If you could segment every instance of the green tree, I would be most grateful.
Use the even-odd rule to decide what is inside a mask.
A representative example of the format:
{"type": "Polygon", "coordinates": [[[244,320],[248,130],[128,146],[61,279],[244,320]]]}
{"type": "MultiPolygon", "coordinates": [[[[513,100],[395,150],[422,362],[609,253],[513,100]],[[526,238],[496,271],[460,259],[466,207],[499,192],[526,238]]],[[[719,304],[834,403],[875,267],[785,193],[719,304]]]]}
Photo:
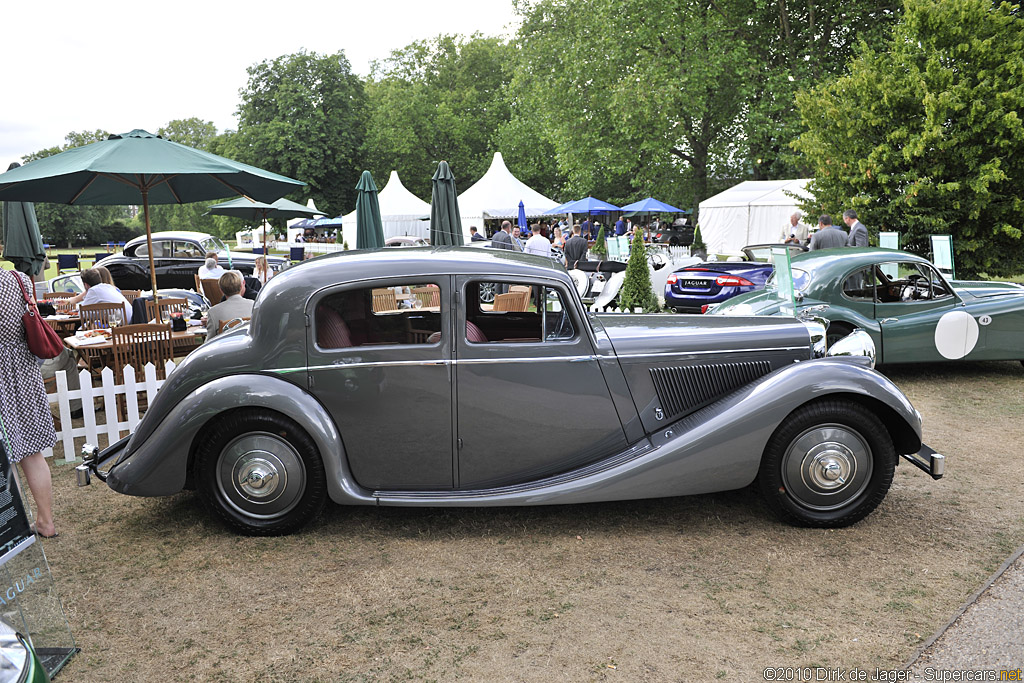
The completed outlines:
{"type": "Polygon", "coordinates": [[[927,237],[934,233],[953,234],[958,274],[1012,275],[1024,271],[1024,245],[1021,228],[1024,203],[1019,189],[1024,183],[1024,78],[1024,25],[1008,3],[995,7],[987,0],[906,0],[905,12],[889,43],[876,51],[865,45],[845,76],[800,96],[798,102],[806,130],[795,146],[816,171],[810,189],[817,200],[811,210],[855,208],[870,229],[899,231],[907,248],[927,254],[927,237]]]}
{"type": "Polygon", "coordinates": [[[641,234],[638,230],[634,235],[632,242],[624,280],[619,295],[619,305],[622,310],[632,311],[637,308],[642,308],[645,313],[655,312],[659,310],[658,300],[653,290],[648,264],[646,248],[641,234]]]}
{"type": "Polygon", "coordinates": [[[594,244],[590,249],[591,253],[603,258],[607,253],[607,247],[605,233],[605,228],[602,226],[599,230],[595,240],[594,244]]]}
{"type": "Polygon", "coordinates": [[[447,35],[413,43],[392,53],[387,59],[373,63],[370,80],[366,87],[369,113],[363,155],[375,178],[387,178],[391,170],[396,170],[409,190],[421,197],[430,197],[432,171],[440,160],[447,160],[457,176],[461,191],[484,175],[496,150],[496,131],[510,119],[506,88],[509,81],[507,47],[502,40],[476,34],[468,39],[447,35]]]}
{"type": "MultiPolygon", "coordinates": [[[[112,239],[123,240],[126,230],[125,226],[129,219],[129,208],[124,206],[87,206],[37,202],[35,208],[41,233],[45,241],[63,245],[69,248],[75,246],[96,245],[112,239]]],[[[100,129],[94,131],[70,132],[65,137],[66,145],[41,150],[23,157],[25,163],[57,154],[63,151],[107,139],[109,133],[100,129]]]]}
{"type": "Polygon", "coordinates": [[[365,133],[366,102],[362,83],[352,70],[343,50],[329,56],[302,51],[257,64],[248,68],[249,81],[241,93],[238,131],[227,139],[232,158],[306,182],[309,187],[289,197],[299,202],[312,195],[322,210],[335,215],[351,210],[355,203],[355,186],[362,168],[359,152],[365,133]]]}

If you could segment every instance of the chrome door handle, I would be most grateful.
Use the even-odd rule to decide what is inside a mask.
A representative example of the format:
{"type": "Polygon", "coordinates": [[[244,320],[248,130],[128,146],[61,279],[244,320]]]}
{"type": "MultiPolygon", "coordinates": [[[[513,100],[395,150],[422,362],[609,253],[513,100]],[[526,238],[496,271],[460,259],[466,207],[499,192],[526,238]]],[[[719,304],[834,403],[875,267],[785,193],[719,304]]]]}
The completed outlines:
{"type": "Polygon", "coordinates": [[[881,323],[897,322],[899,318],[893,317],[888,317],[890,318],[885,318],[879,321],[881,323]]]}

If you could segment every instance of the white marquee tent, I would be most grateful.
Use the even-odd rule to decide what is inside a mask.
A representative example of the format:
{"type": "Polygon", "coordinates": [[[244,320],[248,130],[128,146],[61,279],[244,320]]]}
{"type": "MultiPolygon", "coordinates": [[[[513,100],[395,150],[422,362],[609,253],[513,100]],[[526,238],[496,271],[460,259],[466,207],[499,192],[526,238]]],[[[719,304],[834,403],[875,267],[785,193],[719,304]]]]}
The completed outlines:
{"type": "Polygon", "coordinates": [[[483,233],[483,219],[508,218],[514,222],[518,214],[519,201],[523,201],[527,217],[539,217],[558,204],[525,184],[513,176],[506,166],[500,152],[495,152],[490,167],[480,180],[459,195],[458,200],[465,241],[470,239],[469,227],[475,225],[483,233]]]}
{"type": "MultiPolygon", "coordinates": [[[[384,239],[395,236],[407,235],[421,237],[429,237],[429,220],[420,220],[430,214],[430,204],[417,197],[404,186],[399,178],[397,171],[392,170],[386,186],[377,193],[383,227],[384,239]]],[[[350,249],[356,249],[357,230],[356,213],[355,209],[342,217],[343,227],[343,240],[348,243],[350,249]]]]}
{"type": "Polygon", "coordinates": [[[794,179],[796,180],[746,181],[707,199],[699,204],[699,224],[701,235],[710,253],[738,253],[744,245],[778,242],[783,228],[789,224],[789,218],[798,208],[797,203],[809,196],[806,188],[811,179],[794,179]]]}

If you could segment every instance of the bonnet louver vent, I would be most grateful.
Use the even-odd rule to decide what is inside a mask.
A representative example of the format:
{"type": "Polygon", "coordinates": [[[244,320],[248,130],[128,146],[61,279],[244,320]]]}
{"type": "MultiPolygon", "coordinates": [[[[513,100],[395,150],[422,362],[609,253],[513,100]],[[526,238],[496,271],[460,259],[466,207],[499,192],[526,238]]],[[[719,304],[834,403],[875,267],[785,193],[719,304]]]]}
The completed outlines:
{"type": "Polygon", "coordinates": [[[661,406],[667,418],[672,419],[708,403],[771,372],[771,367],[768,361],[749,362],[716,364],[696,366],[652,368],[650,371],[661,406]]]}

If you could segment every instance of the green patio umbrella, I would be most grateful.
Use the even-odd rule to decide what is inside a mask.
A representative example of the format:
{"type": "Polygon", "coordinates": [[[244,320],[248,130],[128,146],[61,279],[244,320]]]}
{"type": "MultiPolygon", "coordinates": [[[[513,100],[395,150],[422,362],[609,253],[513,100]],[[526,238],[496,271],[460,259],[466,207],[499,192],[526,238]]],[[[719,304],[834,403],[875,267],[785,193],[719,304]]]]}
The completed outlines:
{"type": "MultiPolygon", "coordinates": [[[[33,278],[42,271],[46,256],[33,204],[29,202],[7,201],[3,203],[2,217],[3,225],[3,258],[12,262],[17,270],[33,278]]],[[[20,164],[13,161],[8,170],[18,168],[20,164]]]]}
{"type": "Polygon", "coordinates": [[[441,161],[432,177],[432,193],[430,223],[430,239],[432,245],[464,245],[460,212],[458,205],[455,179],[446,161],[441,161]]]}
{"type": "Polygon", "coordinates": [[[306,183],[167,140],[139,129],[34,161],[0,176],[0,201],[50,202],[77,205],[143,205],[153,293],[157,298],[149,210],[149,204],[179,204],[210,200],[235,195],[243,195],[259,201],[272,201],[300,187],[306,183]]]}
{"type": "Polygon", "coordinates": [[[356,206],[357,234],[357,249],[365,249],[382,248],[384,244],[383,228],[378,199],[378,190],[369,171],[363,171],[356,187],[357,191],[356,206]]]}
{"type": "MultiPolygon", "coordinates": [[[[214,205],[207,210],[206,214],[238,217],[261,224],[269,218],[285,218],[310,217],[323,214],[306,206],[284,198],[278,199],[271,203],[260,202],[244,197],[240,197],[233,200],[214,205]]],[[[266,254],[266,229],[263,233],[263,253],[266,254]]]]}

